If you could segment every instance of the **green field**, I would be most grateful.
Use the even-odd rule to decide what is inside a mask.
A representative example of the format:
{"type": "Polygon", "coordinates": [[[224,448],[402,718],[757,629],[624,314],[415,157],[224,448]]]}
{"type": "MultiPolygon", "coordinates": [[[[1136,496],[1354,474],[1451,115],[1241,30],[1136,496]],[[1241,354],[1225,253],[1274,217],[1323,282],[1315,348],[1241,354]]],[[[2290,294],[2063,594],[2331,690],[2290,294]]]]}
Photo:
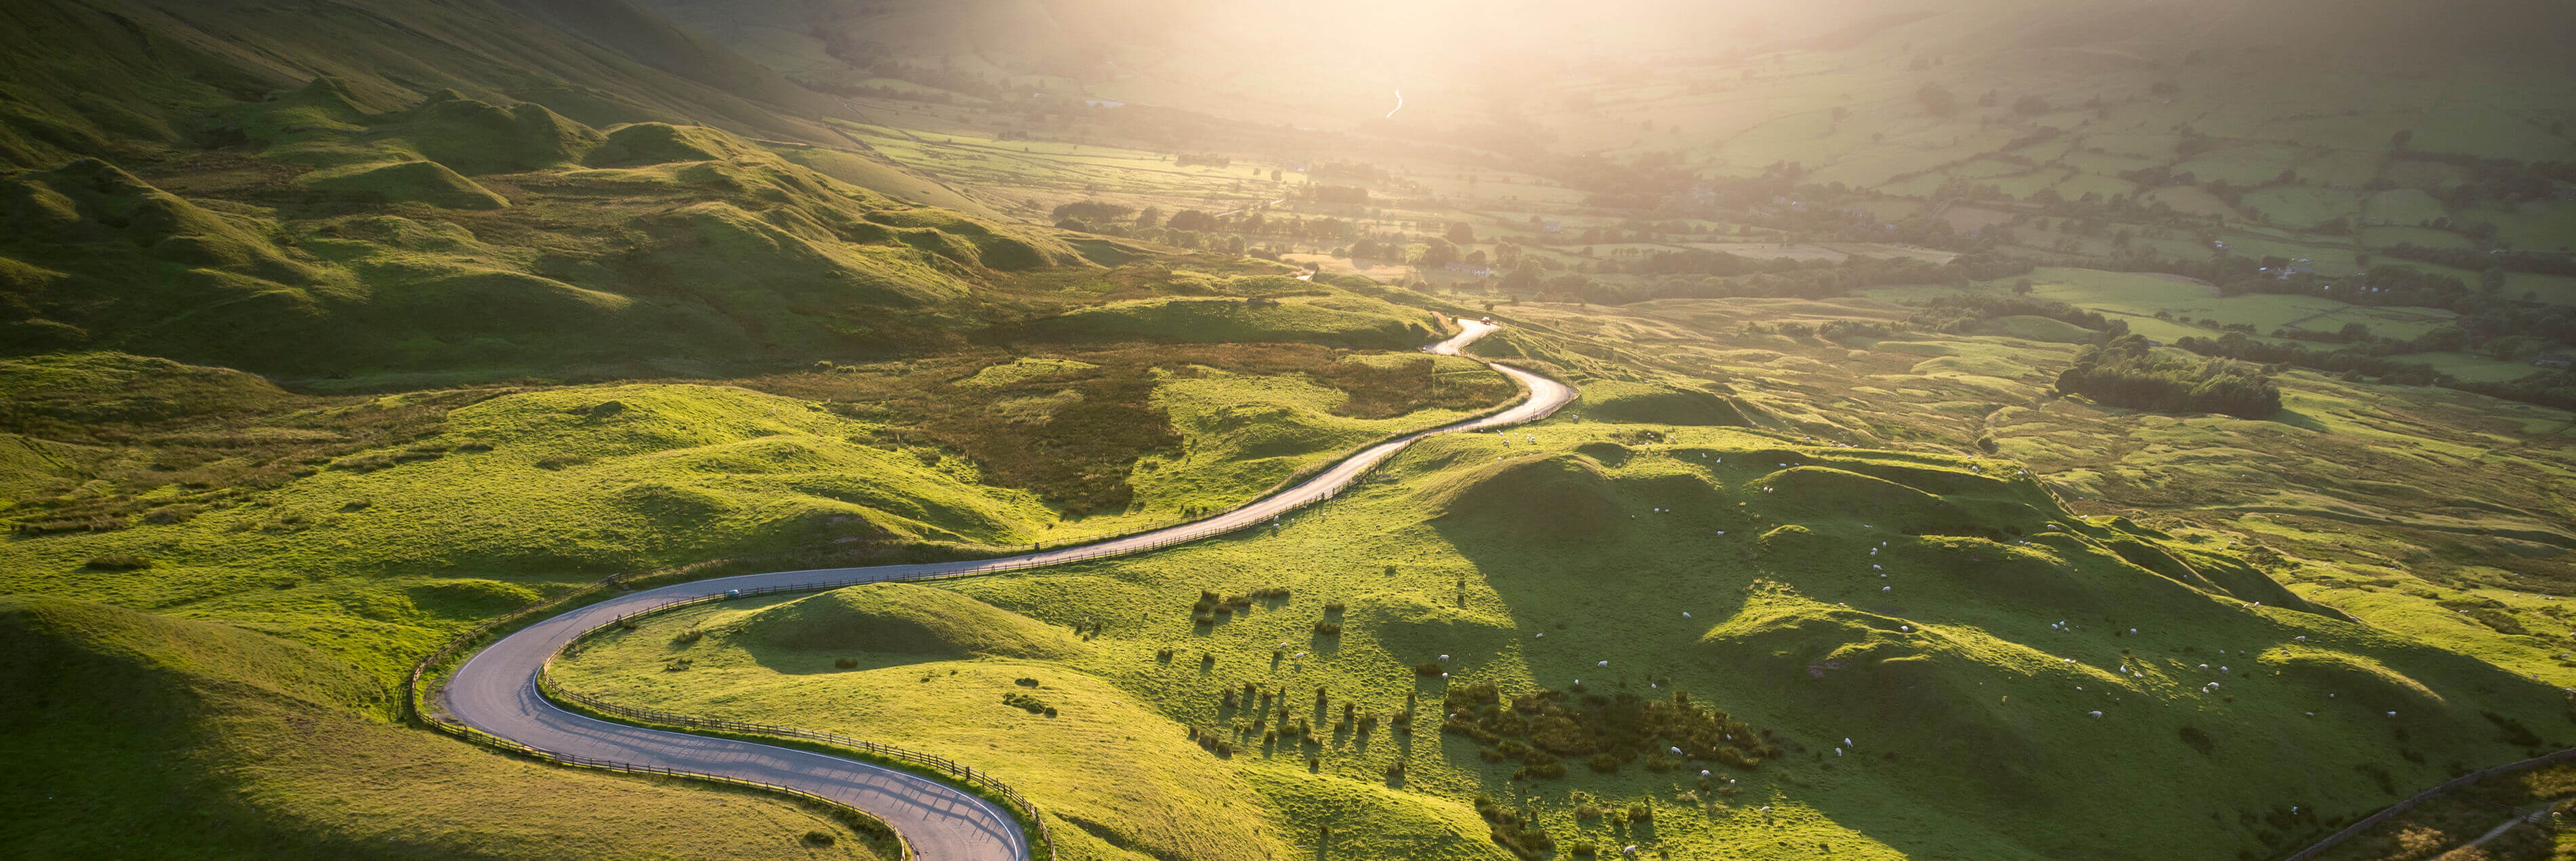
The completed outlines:
{"type": "MultiPolygon", "coordinates": [[[[1426,439],[1341,496],[1266,527],[1126,557],[924,585],[889,584],[705,605],[604,634],[557,661],[556,682],[618,702],[891,741],[993,772],[1044,809],[1061,860],[1342,858],[2164,858],[2272,859],[2451,775],[2571,745],[2576,683],[2576,378],[2545,366],[2575,349],[2575,79],[2558,43],[2571,14],[2540,3],[2165,4],[1956,2],[1915,10],[1777,3],[1552,10],[1403,4],[767,3],[251,4],[26,0],[0,42],[0,641],[0,726],[28,778],[0,800],[0,839],[26,857],[903,857],[849,814],[701,784],[544,766],[405,724],[394,700],[409,669],[463,631],[614,574],[661,584],[746,572],[979,558],[1130,533],[1235,507],[1365,445],[1497,410],[1517,387],[1475,359],[1418,352],[1479,315],[1503,325],[1472,351],[1558,377],[1581,396],[1534,426],[1426,439]]],[[[2508,814],[2560,804],[2561,768],[2441,799],[2328,855],[2350,861],[2576,858],[2553,821],[2456,853],[2508,814]]]]}

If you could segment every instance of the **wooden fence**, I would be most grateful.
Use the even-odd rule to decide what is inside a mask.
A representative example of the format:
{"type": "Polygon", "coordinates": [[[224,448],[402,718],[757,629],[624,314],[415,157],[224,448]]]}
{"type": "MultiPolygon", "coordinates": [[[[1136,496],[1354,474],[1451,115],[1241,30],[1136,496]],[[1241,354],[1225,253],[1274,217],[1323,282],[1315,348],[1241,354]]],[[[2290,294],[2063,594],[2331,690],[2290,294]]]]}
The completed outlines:
{"type": "Polygon", "coordinates": [[[2283,861],[2309,861],[2343,842],[2429,801],[2495,776],[2576,760],[2576,747],[2541,756],[2489,768],[2462,775],[2431,789],[2391,805],[2287,857],[2283,861]]]}

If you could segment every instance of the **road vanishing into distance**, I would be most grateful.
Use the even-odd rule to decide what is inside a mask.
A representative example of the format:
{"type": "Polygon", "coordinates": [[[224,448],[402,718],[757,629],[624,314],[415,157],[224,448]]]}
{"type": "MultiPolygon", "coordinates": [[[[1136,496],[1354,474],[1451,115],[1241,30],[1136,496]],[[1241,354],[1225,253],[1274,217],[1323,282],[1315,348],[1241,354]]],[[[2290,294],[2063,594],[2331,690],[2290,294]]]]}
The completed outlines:
{"type": "MultiPolygon", "coordinates": [[[[971,571],[1020,570],[1147,549],[1245,528],[1335,494],[1372,467],[1428,435],[1509,425],[1545,417],[1571,401],[1576,393],[1565,384],[1519,368],[1487,363],[1528,390],[1527,399],[1496,414],[1417,433],[1365,448],[1305,482],[1213,517],[1137,535],[994,560],[776,572],[698,581],[627,594],[543,620],[489,645],[464,663],[437,694],[436,703],[451,718],[505,739],[554,754],[723,775],[806,791],[865,811],[890,824],[924,861],[1000,861],[1030,858],[1029,840],[1008,812],[966,791],[933,779],[839,757],[751,742],[651,729],[598,720],[557,707],[538,692],[537,680],[550,658],[582,634],[634,613],[680,600],[728,592],[808,584],[917,579],[971,571]]],[[[1460,319],[1461,333],[1426,350],[1451,356],[1499,326],[1460,319]]]]}

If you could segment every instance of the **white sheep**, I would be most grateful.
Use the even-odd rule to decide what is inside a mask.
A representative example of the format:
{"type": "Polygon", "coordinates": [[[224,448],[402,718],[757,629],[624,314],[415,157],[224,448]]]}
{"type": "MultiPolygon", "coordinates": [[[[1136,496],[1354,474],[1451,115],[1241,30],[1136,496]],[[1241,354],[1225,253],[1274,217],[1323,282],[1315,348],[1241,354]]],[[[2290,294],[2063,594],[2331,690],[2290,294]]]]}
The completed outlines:
{"type": "Polygon", "coordinates": [[[1606,660],[1602,660],[1597,662],[1596,667],[1606,667],[1610,662],[1606,660]]]}
{"type": "Polygon", "coordinates": [[[1846,737],[1843,741],[1845,747],[1857,747],[1850,738],[1846,737]]]}
{"type": "Polygon", "coordinates": [[[1676,755],[1681,755],[1683,752],[1678,746],[1669,748],[1670,752],[1676,755]]]}
{"type": "Polygon", "coordinates": [[[2090,717],[2099,718],[2103,716],[2103,712],[2099,710],[2094,710],[2089,712],[2090,717]]]}
{"type": "Polygon", "coordinates": [[[1882,592],[1892,592],[1892,586],[1882,586],[1882,592]]]}
{"type": "Polygon", "coordinates": [[[1687,611],[1682,611],[1681,615],[1686,619],[1692,618],[1691,614],[1687,611]]]}
{"type": "Polygon", "coordinates": [[[1451,656],[1447,654],[1443,654],[1439,656],[1438,661],[1445,662],[1450,660],[1451,656]]]}
{"type": "Polygon", "coordinates": [[[2393,711],[2389,711],[2385,713],[2389,717],[2393,718],[2397,716],[2397,712],[2393,711]]]}
{"type": "Polygon", "coordinates": [[[1544,632],[1540,632],[1534,635],[1534,639],[1538,638],[1542,638],[1546,635],[1544,632]]]}

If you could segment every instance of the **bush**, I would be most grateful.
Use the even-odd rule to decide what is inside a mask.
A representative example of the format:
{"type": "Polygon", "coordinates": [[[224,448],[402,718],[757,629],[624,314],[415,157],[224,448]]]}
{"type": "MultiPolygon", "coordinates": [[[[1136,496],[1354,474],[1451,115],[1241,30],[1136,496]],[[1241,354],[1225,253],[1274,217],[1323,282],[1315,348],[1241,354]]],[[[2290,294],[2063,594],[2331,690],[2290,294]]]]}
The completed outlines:
{"type": "Polygon", "coordinates": [[[2214,748],[2214,740],[2202,730],[2192,726],[2184,726],[2178,730],[2179,737],[2186,745],[2204,755],[2211,755],[2214,748]]]}
{"type": "Polygon", "coordinates": [[[819,830],[808,830],[802,837],[802,841],[806,844],[818,847],[826,847],[834,845],[836,841],[835,836],[831,833],[819,830]]]}
{"type": "Polygon", "coordinates": [[[1324,605],[1324,611],[1328,613],[1341,613],[1345,611],[1345,603],[1338,601],[1334,601],[1324,605]]]}
{"type": "Polygon", "coordinates": [[[1620,758],[1613,754],[1605,752],[1593,755],[1586,763],[1594,771],[1605,774],[1616,773],[1622,764],[1620,758]]]}
{"type": "Polygon", "coordinates": [[[1339,623],[1320,621],[1315,624],[1314,629],[1317,634],[1328,636],[1338,636],[1341,632],[1342,628],[1339,623]]]}
{"type": "Polygon", "coordinates": [[[108,554],[90,558],[84,565],[89,568],[107,570],[135,570],[148,568],[154,565],[152,560],[132,554],[108,554]]]}
{"type": "Polygon", "coordinates": [[[1630,805],[1627,812],[1627,821],[1631,823],[1644,823],[1653,821],[1654,816],[1651,806],[1642,802],[1630,805]]]}
{"type": "Polygon", "coordinates": [[[690,644],[700,641],[704,636],[704,631],[697,628],[689,628],[674,636],[673,642],[677,644],[690,644]]]}
{"type": "Polygon", "coordinates": [[[1024,687],[1038,687],[1040,684],[1039,680],[1029,677],[1015,678],[1015,684],[1024,687]]]}
{"type": "Polygon", "coordinates": [[[1444,667],[1438,662],[1424,662],[1414,666],[1414,672],[1420,677],[1435,677],[1443,675],[1445,671],[1444,667]]]}
{"type": "Polygon", "coordinates": [[[1033,714],[1043,714],[1049,717],[1056,717],[1056,710],[1044,701],[1027,694],[1014,692],[1002,695],[1002,702],[1022,709],[1033,714]]]}
{"type": "Polygon", "coordinates": [[[2089,346],[2077,352],[2073,365],[2060,374],[2055,387],[2060,394],[2080,394],[2114,406],[2164,412],[2207,412],[2259,419],[2278,413],[2282,403],[2277,385],[2256,367],[2224,359],[2189,360],[2157,354],[2142,336],[2124,335],[2103,346],[2089,346]]]}
{"type": "Polygon", "coordinates": [[[855,669],[858,665],[858,661],[853,658],[844,657],[834,660],[834,666],[839,669],[855,669]]]}

